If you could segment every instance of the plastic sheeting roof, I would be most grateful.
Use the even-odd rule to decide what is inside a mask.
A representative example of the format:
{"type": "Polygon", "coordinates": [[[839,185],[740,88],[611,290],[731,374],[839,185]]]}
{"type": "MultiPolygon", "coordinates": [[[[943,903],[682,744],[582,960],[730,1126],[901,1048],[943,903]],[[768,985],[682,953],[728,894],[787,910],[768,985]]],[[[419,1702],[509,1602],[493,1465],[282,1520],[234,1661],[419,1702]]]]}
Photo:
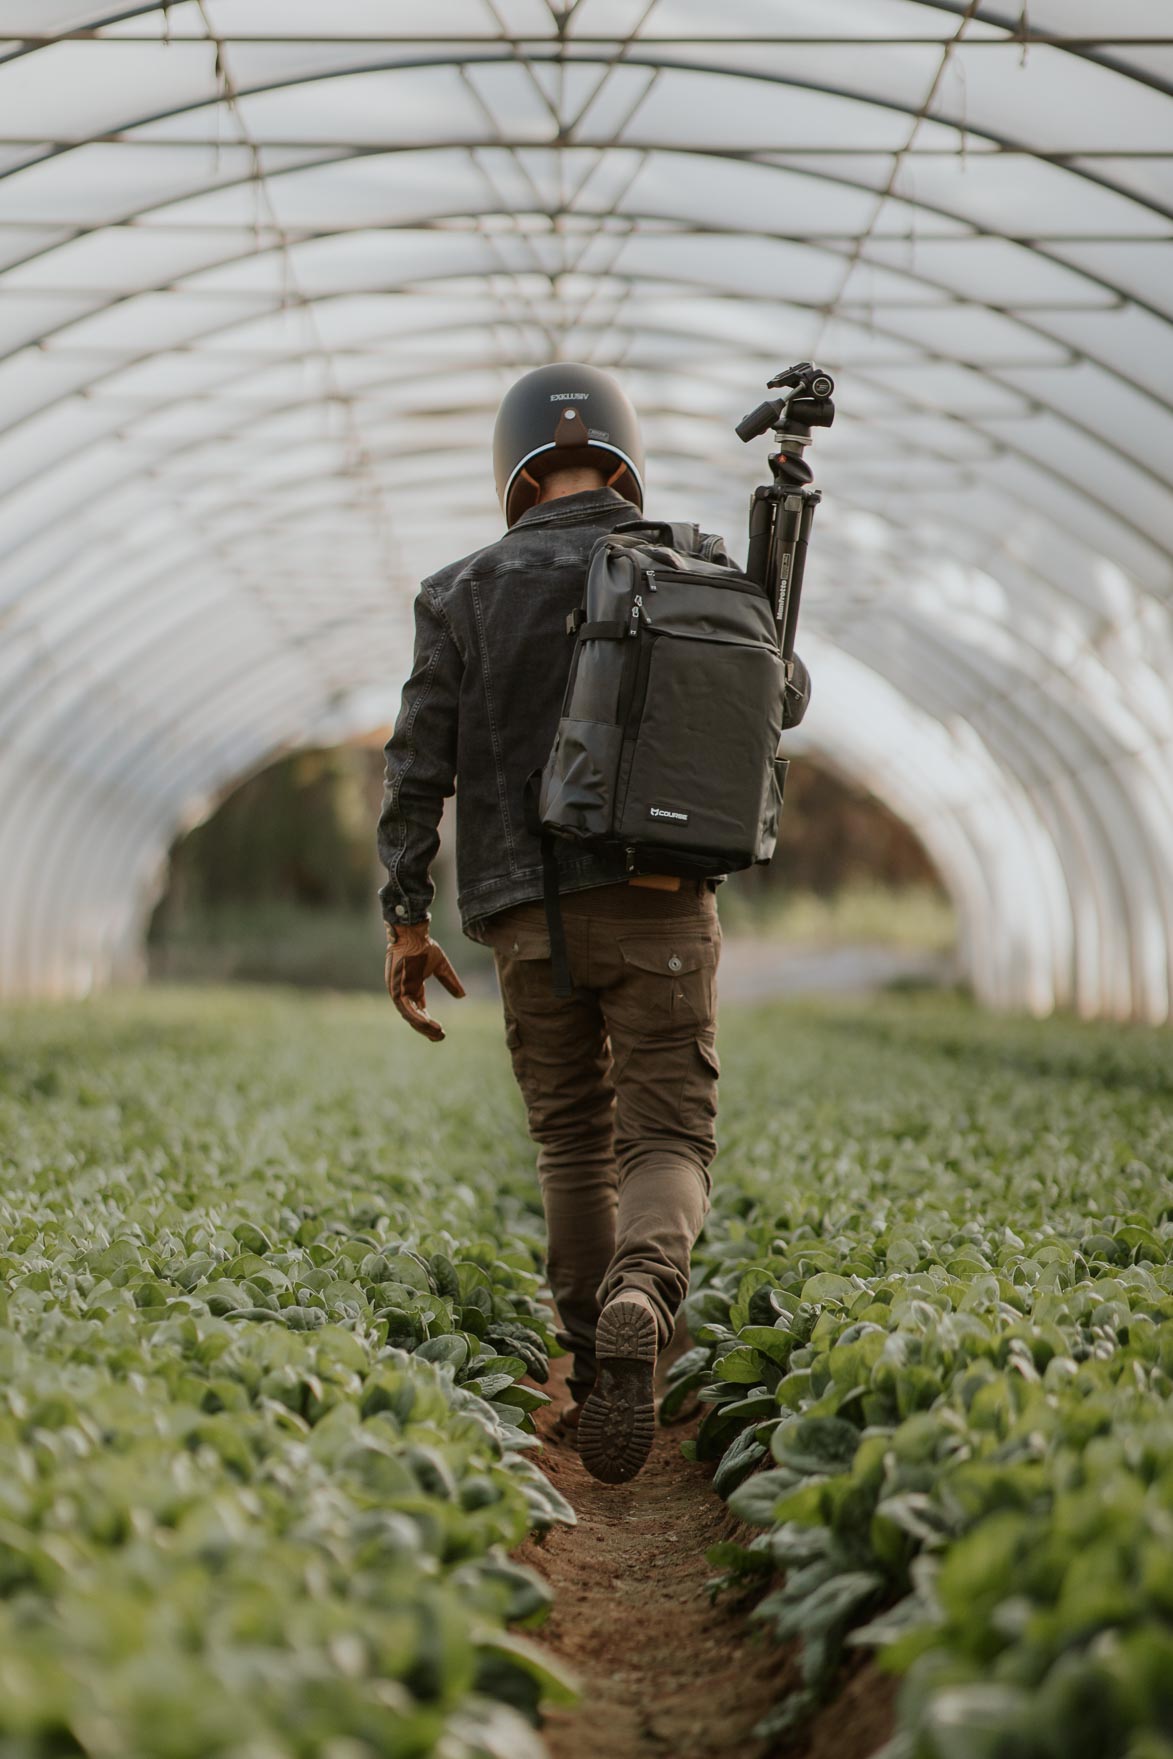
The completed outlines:
{"type": "Polygon", "coordinates": [[[486,450],[494,406],[519,370],[558,355],[616,367],[646,417],[652,507],[743,538],[746,491],[764,467],[730,432],[778,366],[815,356],[840,378],[839,419],[813,455],[825,491],[802,625],[817,692],[803,740],[857,773],[916,827],[953,890],[978,991],[991,1002],[1165,1018],[1170,1006],[1173,929],[1173,46],[1165,0],[1032,0],[1003,5],[922,0],[452,0],[179,0],[168,6],[0,0],[0,989],[73,993],[130,965],[168,841],[219,788],[281,746],[387,721],[408,661],[410,600],[419,576],[499,529],[486,450]]]}

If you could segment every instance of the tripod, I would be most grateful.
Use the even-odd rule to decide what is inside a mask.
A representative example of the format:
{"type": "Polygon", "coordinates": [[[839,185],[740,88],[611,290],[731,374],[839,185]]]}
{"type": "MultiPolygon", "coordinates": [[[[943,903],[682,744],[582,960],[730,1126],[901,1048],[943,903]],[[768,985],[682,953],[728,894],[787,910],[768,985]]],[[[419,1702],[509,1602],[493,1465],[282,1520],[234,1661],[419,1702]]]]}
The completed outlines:
{"type": "Polygon", "coordinates": [[[830,427],[834,419],[833,378],[812,363],[804,361],[770,379],[768,389],[782,388],[785,395],[762,402],[736,426],[737,435],[747,443],[773,428],[778,450],[768,458],[773,480],[754,489],[750,505],[747,574],[768,588],[780,637],[780,649],[789,677],[793,670],[794,645],[806,557],[815,509],[821,500],[821,491],[812,486],[813,474],[803,455],[812,440],[812,427],[830,427]]]}

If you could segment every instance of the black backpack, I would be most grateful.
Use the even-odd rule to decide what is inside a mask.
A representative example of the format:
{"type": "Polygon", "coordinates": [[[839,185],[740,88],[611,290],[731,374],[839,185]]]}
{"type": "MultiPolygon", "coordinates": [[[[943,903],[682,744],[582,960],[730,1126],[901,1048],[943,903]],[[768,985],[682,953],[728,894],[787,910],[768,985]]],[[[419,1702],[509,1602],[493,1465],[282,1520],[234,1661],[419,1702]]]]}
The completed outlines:
{"type": "Polygon", "coordinates": [[[546,902],[556,991],[569,994],[570,984],[560,912],[554,838],[565,838],[602,851],[622,851],[627,871],[713,877],[769,860],[774,850],[787,763],[778,758],[787,675],[767,591],[727,560],[719,538],[700,541],[696,526],[656,525],[641,521],[622,525],[598,540],[591,554],[583,603],[566,622],[574,645],[559,726],[545,767],[530,778],[531,822],[542,839],[546,902]]]}

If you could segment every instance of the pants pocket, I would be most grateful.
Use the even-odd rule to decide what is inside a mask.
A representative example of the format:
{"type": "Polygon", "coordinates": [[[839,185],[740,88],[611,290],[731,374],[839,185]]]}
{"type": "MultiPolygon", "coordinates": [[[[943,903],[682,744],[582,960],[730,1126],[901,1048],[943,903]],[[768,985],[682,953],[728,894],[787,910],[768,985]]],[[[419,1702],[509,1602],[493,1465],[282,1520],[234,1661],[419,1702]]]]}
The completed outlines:
{"type": "Polygon", "coordinates": [[[623,935],[617,942],[627,973],[627,985],[642,1020],[651,1028],[680,1026],[690,1022],[701,1027],[711,1020],[715,1006],[715,976],[719,950],[716,938],[710,933],[699,934],[693,929],[675,933],[659,930],[654,934],[623,935]]]}
{"type": "Polygon", "coordinates": [[[701,1134],[713,1133],[718,1106],[718,1085],[721,1069],[720,1061],[714,1038],[710,1035],[698,1035],[693,1041],[682,1097],[682,1112],[690,1129],[701,1134]]]}

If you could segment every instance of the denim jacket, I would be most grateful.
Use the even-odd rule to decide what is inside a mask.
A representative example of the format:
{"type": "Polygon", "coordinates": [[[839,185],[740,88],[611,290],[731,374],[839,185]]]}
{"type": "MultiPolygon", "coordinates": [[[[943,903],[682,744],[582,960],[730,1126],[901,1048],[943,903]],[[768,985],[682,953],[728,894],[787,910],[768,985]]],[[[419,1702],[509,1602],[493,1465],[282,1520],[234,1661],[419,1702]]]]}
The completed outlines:
{"type": "MultiPolygon", "coordinates": [[[[378,826],[378,852],[389,876],[379,895],[388,922],[417,923],[427,916],[434,893],[429,871],[439,846],[438,827],[445,798],[457,791],[457,902],[466,934],[481,939],[480,923],[494,913],[543,895],[539,840],[526,828],[524,789],[527,777],[545,763],[557,727],[572,654],[565,620],[581,601],[589,556],[598,537],[638,514],[628,501],[605,487],[531,507],[499,541],[425,579],[416,598],[414,659],[386,756],[384,799],[378,826]]],[[[625,879],[624,857],[558,844],[560,890],[568,892],[625,879]]],[[[804,710],[809,686],[799,664],[785,722],[794,726],[804,710]]]]}

